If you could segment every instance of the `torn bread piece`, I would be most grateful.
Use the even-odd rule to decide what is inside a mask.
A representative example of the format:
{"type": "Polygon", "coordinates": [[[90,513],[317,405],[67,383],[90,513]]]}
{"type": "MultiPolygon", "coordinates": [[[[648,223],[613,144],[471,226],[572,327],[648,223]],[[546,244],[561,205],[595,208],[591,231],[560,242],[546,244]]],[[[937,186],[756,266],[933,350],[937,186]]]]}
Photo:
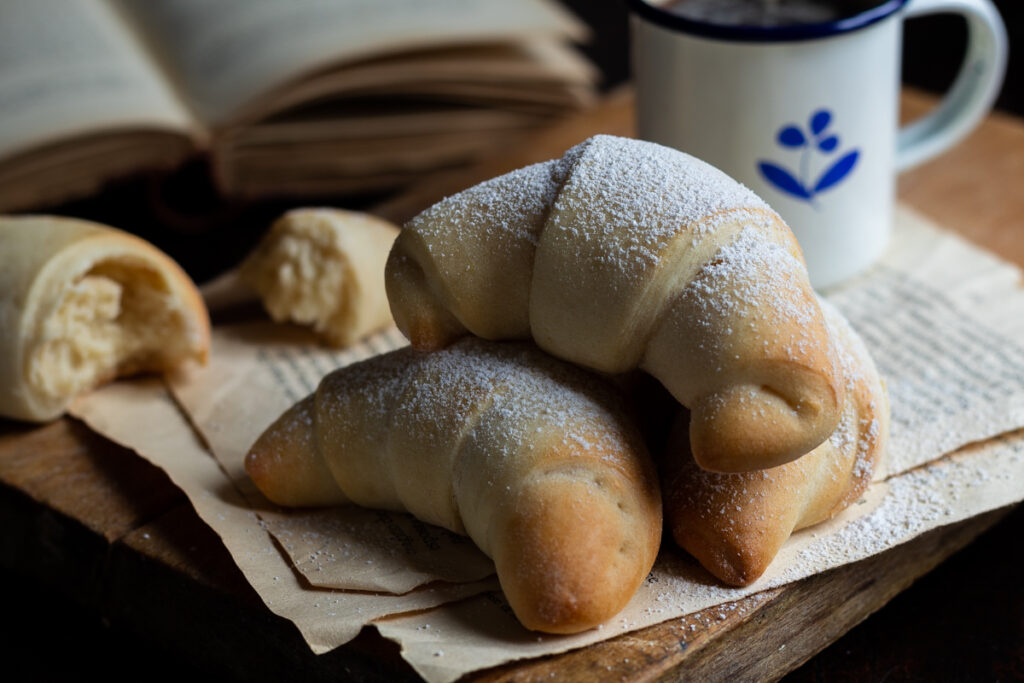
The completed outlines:
{"type": "Polygon", "coordinates": [[[207,311],[193,282],[175,262],[147,241],[113,228],[84,220],[42,215],[0,216],[0,415],[28,421],[48,421],[61,415],[75,396],[115,377],[147,371],[163,372],[190,358],[205,362],[209,351],[210,327],[207,311]]]}
{"type": "Polygon", "coordinates": [[[312,326],[328,344],[338,347],[346,346],[390,324],[392,320],[384,285],[384,265],[399,228],[387,221],[367,214],[328,208],[307,208],[290,211],[275,222],[266,236],[241,266],[239,272],[240,280],[258,292],[267,311],[276,322],[289,321],[312,326]]]}

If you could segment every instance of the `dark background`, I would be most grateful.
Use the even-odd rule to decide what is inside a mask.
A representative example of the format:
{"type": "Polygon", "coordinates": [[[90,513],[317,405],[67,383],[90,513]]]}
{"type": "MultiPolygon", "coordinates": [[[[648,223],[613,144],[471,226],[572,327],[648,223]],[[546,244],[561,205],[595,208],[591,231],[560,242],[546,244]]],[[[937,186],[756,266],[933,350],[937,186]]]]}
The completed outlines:
{"type": "MultiPolygon", "coordinates": [[[[1023,579],[1017,555],[1024,529],[1024,507],[1019,506],[1010,516],[787,678],[791,683],[816,681],[1024,681],[1024,597],[1018,583],[1023,579]]],[[[141,671],[155,681],[205,677],[175,653],[173,644],[157,644],[108,622],[29,578],[0,571],[5,620],[12,629],[0,648],[16,680],[74,680],[101,675],[109,679],[136,679],[141,671]]],[[[141,233],[171,253],[201,282],[239,259],[282,206],[273,204],[239,205],[223,202],[202,180],[205,170],[197,165],[165,179],[139,178],[113,186],[98,197],[54,208],[55,212],[109,222],[141,233]]],[[[946,89],[954,77],[964,48],[966,32],[961,20],[947,15],[909,21],[906,29],[904,82],[937,93],[946,89]]],[[[628,38],[625,6],[614,0],[562,0],[593,28],[594,41],[584,50],[602,70],[606,89],[628,80],[628,38]]],[[[996,0],[1010,34],[1010,64],[997,108],[1024,116],[1024,59],[1015,47],[1024,45],[1024,1],[996,0]]],[[[369,204],[373,197],[352,200],[369,204]]]]}

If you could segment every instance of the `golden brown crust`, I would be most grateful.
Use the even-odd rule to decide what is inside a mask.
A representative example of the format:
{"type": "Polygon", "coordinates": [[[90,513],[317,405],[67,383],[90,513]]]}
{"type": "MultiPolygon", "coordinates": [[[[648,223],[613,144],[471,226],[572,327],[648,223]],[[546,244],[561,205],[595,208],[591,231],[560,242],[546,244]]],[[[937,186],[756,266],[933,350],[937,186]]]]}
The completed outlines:
{"type": "Polygon", "coordinates": [[[424,520],[467,535],[495,561],[498,577],[519,620],[530,629],[569,634],[595,627],[624,608],[653,565],[661,538],[661,504],[657,478],[639,433],[611,388],[586,373],[556,360],[525,344],[495,344],[471,338],[429,355],[407,348],[328,374],[314,396],[287,412],[257,442],[245,461],[247,469],[268,498],[292,505],[324,504],[324,491],[311,473],[317,468],[330,470],[341,497],[368,507],[407,511],[424,520]],[[324,465],[310,464],[314,451],[324,465]]]}
{"type": "Polygon", "coordinates": [[[329,469],[318,452],[313,432],[303,427],[312,423],[315,406],[312,397],[307,397],[289,409],[265,431],[251,448],[245,459],[245,469],[260,491],[273,503],[284,506],[321,506],[346,504],[348,500],[334,482],[329,469]],[[288,463],[287,469],[281,466],[282,461],[288,463]]]}
{"type": "Polygon", "coordinates": [[[594,627],[619,612],[628,602],[651,568],[647,562],[637,562],[636,558],[654,558],[661,535],[660,519],[643,511],[657,495],[647,490],[640,494],[620,490],[618,495],[594,503],[590,488],[597,485],[583,477],[574,476],[548,482],[544,490],[533,490],[521,495],[520,514],[506,516],[507,525],[496,532],[508,541],[495,544],[495,560],[502,586],[520,621],[529,629],[553,633],[574,633],[594,627]],[[623,525],[621,505],[643,521],[634,525],[623,525]]]}
{"type": "Polygon", "coordinates": [[[701,564],[722,581],[734,585],[747,585],[760,577],[792,532],[827,520],[860,498],[883,458],[888,429],[889,412],[885,390],[861,341],[836,311],[827,305],[823,308],[840,350],[842,374],[846,380],[846,402],[839,427],[822,445],[795,461],[758,472],[724,474],[708,472],[697,466],[690,453],[686,417],[676,420],[667,450],[673,455],[664,459],[661,470],[667,524],[678,544],[696,557],[701,564]]]}

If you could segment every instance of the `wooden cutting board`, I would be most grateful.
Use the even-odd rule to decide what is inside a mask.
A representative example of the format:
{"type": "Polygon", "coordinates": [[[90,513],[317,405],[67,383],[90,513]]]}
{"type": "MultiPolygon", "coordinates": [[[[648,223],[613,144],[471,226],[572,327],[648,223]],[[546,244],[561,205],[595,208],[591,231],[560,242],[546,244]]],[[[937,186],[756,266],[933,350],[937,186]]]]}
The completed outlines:
{"type": "MultiPolygon", "coordinates": [[[[189,657],[198,666],[252,680],[367,678],[398,680],[415,677],[398,656],[397,648],[367,629],[357,640],[324,656],[312,656],[294,627],[265,608],[234,565],[216,535],[198,519],[183,495],[157,468],[67,418],[41,428],[0,421],[0,563],[78,601],[122,627],[189,657]]],[[[728,611],[716,609],[678,619],[564,655],[502,667],[471,677],[477,680],[648,680],[777,679],[818,652],[1005,515],[1005,509],[934,531],[882,555],[742,600],[728,611]]],[[[1024,241],[1018,233],[1024,208],[1024,121],[996,114],[956,150],[900,178],[900,198],[941,224],[1023,266],[1024,241]]],[[[619,92],[583,116],[552,129],[469,172],[433,179],[380,208],[381,213],[400,221],[439,198],[478,181],[531,162],[560,156],[567,147],[597,132],[627,135],[633,131],[630,93],[619,92]]],[[[933,104],[931,97],[907,92],[903,110],[911,118],[933,104]]]]}

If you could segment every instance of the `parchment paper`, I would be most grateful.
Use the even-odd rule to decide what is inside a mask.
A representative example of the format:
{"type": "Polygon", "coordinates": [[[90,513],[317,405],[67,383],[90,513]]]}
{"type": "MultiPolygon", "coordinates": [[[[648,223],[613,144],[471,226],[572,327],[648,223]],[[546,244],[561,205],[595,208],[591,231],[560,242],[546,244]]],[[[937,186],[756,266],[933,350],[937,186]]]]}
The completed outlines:
{"type": "MultiPolygon", "coordinates": [[[[932,529],[1024,498],[1024,446],[1019,434],[978,445],[934,464],[920,468],[959,447],[1024,426],[1024,349],[1016,340],[1024,330],[1024,304],[1019,271],[909,212],[900,211],[892,248],[878,268],[828,296],[862,333],[888,383],[893,410],[889,482],[875,482],[865,500],[831,522],[795,535],[759,582],[745,589],[724,589],[687,556],[665,548],[652,574],[624,613],[600,629],[572,637],[550,637],[524,631],[511,616],[499,592],[404,617],[377,618],[374,622],[385,636],[401,643],[404,657],[429,681],[447,681],[471,671],[516,659],[564,651],[711,606],[878,553],[932,529]]],[[[339,512],[340,517],[277,512],[261,499],[241,469],[243,454],[255,438],[284,408],[314,389],[317,379],[329,369],[402,344],[394,330],[342,355],[325,352],[299,333],[255,327],[216,329],[212,365],[174,380],[174,392],[251,508],[264,518],[309,583],[293,578],[287,593],[321,593],[319,586],[377,586],[381,590],[401,591],[444,574],[453,581],[465,561],[446,562],[452,546],[405,548],[389,528],[394,521],[363,512],[339,512]],[[339,542],[327,536],[332,525],[350,536],[339,542]],[[397,574],[366,569],[379,562],[397,574]]],[[[102,433],[129,431],[116,439],[145,454],[155,448],[155,436],[134,434],[125,416],[131,405],[113,406],[114,388],[94,395],[74,410],[102,433]]],[[[332,633],[316,609],[288,612],[317,652],[351,638],[351,629],[332,633]]],[[[194,502],[217,496],[206,481],[172,477],[194,502]]],[[[274,611],[287,597],[263,593],[280,585],[256,586],[274,611]]],[[[178,449],[177,459],[211,458],[202,448],[178,449]]],[[[212,513],[206,520],[226,538],[235,532],[212,513]]],[[[235,556],[240,563],[260,554],[253,548],[235,556]]],[[[279,551],[263,535],[264,555],[279,551]]],[[[379,607],[376,615],[405,610],[379,607]]],[[[419,532],[402,533],[415,544],[419,532]]],[[[153,402],[138,396],[127,404],[153,402]]]]}
{"type": "Polygon", "coordinates": [[[382,635],[401,644],[403,658],[430,683],[448,683],[467,673],[512,661],[564,652],[717,605],[726,605],[746,596],[883,552],[928,531],[1024,499],[1024,434],[985,444],[890,479],[887,483],[874,484],[865,504],[881,503],[869,514],[858,517],[855,507],[831,522],[796,533],[759,581],[745,588],[725,588],[695,563],[674,550],[663,549],[653,572],[624,611],[602,628],[571,636],[549,636],[525,630],[515,619],[501,593],[491,593],[410,616],[388,618],[375,622],[382,635]]]}
{"type": "Polygon", "coordinates": [[[407,344],[396,328],[372,337],[365,343],[340,352],[326,349],[303,330],[264,322],[214,329],[211,365],[205,368],[194,367],[172,381],[175,394],[225,470],[290,557],[299,571],[315,586],[403,593],[433,581],[471,582],[493,574],[493,563],[465,538],[419,522],[409,516],[350,507],[331,510],[287,510],[275,507],[260,494],[244,471],[244,456],[254,441],[285,409],[314,390],[320,378],[330,370],[407,344]]]}
{"type": "Polygon", "coordinates": [[[354,638],[365,624],[382,615],[415,611],[498,587],[493,579],[468,583],[432,584],[401,596],[315,588],[305,581],[274,543],[248,502],[242,497],[197,436],[159,379],[114,383],[77,400],[70,412],[101,434],[122,445],[132,449],[163,470],[185,492],[201,518],[220,536],[231,556],[268,607],[277,614],[294,622],[314,652],[324,653],[354,638]]]}
{"type": "Polygon", "coordinates": [[[859,278],[826,294],[829,299],[845,314],[864,339],[886,381],[892,410],[892,425],[889,458],[889,473],[903,472],[969,443],[1024,426],[1024,294],[1020,269],[946,231],[941,230],[917,214],[905,209],[898,211],[894,239],[882,262],[859,278]]]}

